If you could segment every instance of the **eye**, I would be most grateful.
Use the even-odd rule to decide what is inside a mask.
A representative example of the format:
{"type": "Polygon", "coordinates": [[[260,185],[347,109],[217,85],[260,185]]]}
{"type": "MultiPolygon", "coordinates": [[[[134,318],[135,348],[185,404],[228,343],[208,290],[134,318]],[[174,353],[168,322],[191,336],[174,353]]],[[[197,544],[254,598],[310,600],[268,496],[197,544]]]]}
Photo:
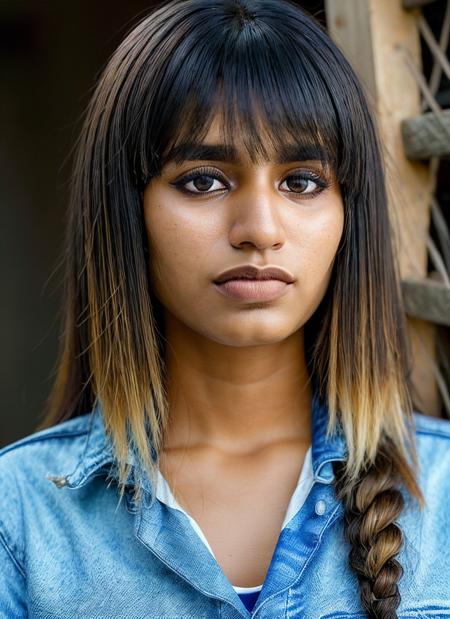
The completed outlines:
{"type": "Polygon", "coordinates": [[[197,194],[197,195],[213,193],[217,191],[221,191],[230,188],[223,176],[213,169],[209,168],[199,168],[199,169],[185,175],[171,184],[182,191],[189,194],[197,194]]]}
{"type": "Polygon", "coordinates": [[[286,182],[289,193],[295,193],[301,195],[313,195],[320,192],[328,186],[328,182],[319,175],[309,171],[304,171],[289,175],[283,182],[282,185],[286,182]]]}
{"type": "MultiPolygon", "coordinates": [[[[226,190],[230,188],[229,184],[222,174],[217,170],[213,168],[199,168],[170,183],[179,190],[190,195],[208,195],[226,190]]],[[[303,170],[287,176],[280,186],[283,190],[282,184],[286,184],[288,193],[312,197],[330,185],[325,179],[313,171],[303,170]]]]}

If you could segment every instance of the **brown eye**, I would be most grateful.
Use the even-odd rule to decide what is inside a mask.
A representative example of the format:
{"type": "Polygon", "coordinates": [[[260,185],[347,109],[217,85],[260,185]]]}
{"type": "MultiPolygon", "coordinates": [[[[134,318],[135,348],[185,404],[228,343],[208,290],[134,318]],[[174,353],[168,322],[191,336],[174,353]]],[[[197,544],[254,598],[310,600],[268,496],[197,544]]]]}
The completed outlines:
{"type": "Polygon", "coordinates": [[[191,182],[195,188],[199,191],[203,192],[204,191],[208,191],[213,186],[214,182],[215,179],[213,177],[205,175],[201,175],[192,180],[191,182]]]}
{"type": "Polygon", "coordinates": [[[301,193],[306,191],[309,185],[314,183],[308,179],[300,176],[290,176],[286,181],[287,185],[291,191],[297,192],[301,193]]]}
{"type": "Polygon", "coordinates": [[[208,169],[204,171],[200,169],[184,176],[172,184],[180,190],[188,194],[193,194],[197,195],[206,194],[211,194],[217,191],[228,189],[226,182],[217,172],[213,171],[209,172],[208,169]]]}
{"type": "Polygon", "coordinates": [[[288,192],[303,195],[313,195],[321,191],[328,186],[327,182],[319,176],[311,172],[305,172],[301,173],[288,175],[281,185],[286,184],[288,192]]]}

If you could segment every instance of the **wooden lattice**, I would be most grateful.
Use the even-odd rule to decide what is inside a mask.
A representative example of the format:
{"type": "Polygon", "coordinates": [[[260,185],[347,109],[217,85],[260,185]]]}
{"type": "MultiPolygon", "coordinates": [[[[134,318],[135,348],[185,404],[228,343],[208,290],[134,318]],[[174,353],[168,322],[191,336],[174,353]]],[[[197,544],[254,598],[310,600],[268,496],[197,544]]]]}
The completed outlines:
{"type": "Polygon", "coordinates": [[[448,45],[450,34],[450,1],[413,0],[325,0],[325,5],[328,29],[359,75],[378,120],[384,147],[390,208],[398,250],[403,292],[414,359],[413,375],[415,408],[423,412],[450,417],[450,362],[450,241],[448,215],[440,202],[437,181],[442,162],[450,156],[450,108],[450,102],[445,106],[440,88],[444,81],[450,81],[450,63],[448,57],[448,45]],[[433,24],[428,19],[428,15],[433,15],[433,24]],[[431,53],[431,65],[427,60],[431,53]],[[427,63],[421,62],[426,55],[427,63]]]}

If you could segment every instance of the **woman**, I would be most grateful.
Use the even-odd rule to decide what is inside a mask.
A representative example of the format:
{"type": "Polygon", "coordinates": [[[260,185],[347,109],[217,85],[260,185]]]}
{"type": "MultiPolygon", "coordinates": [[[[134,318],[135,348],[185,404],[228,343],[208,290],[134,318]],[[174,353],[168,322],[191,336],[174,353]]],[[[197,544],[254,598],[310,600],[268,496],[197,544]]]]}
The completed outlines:
{"type": "Polygon", "coordinates": [[[3,449],[0,461],[2,497],[0,609],[6,617],[167,618],[237,618],[440,617],[450,615],[448,491],[450,423],[411,411],[404,318],[390,237],[383,173],[375,130],[360,86],[346,60],[316,22],[286,0],[178,0],[164,3],[135,27],[113,55],[100,80],[88,109],[75,163],[67,238],[67,294],[65,338],[49,412],[39,431],[3,449]]]}

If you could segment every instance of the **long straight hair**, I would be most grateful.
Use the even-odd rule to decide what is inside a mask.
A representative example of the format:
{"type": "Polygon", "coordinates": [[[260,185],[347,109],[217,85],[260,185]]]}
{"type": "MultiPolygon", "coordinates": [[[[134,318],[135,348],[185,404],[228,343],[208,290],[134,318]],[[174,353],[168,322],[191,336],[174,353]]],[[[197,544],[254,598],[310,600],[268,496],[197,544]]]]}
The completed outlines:
{"type": "MultiPolygon", "coordinates": [[[[340,425],[348,445],[348,458],[335,468],[335,489],[346,508],[344,532],[352,547],[348,562],[358,576],[362,603],[370,617],[395,617],[400,598],[397,583],[403,571],[395,556],[401,548],[402,532],[394,522],[404,507],[400,484],[424,506],[424,499],[417,482],[417,461],[409,381],[410,365],[398,273],[388,215],[384,174],[376,128],[359,82],[346,59],[317,22],[288,0],[174,0],[161,4],[128,34],[105,68],[88,107],[74,162],[66,239],[66,273],[64,333],[55,382],[40,429],[88,412],[100,402],[106,429],[113,442],[118,468],[118,484],[122,498],[130,467],[127,450],[134,449],[141,470],[154,479],[168,418],[163,312],[151,290],[148,271],[149,259],[143,212],[143,190],[170,156],[180,156],[180,143],[202,141],[214,116],[220,111],[225,142],[230,145],[239,134],[252,161],[267,159],[280,146],[289,142],[310,150],[311,156],[334,168],[344,201],[344,229],[327,293],[304,329],[310,375],[329,408],[328,436],[340,425]]],[[[134,498],[141,499],[139,482],[134,498]]]]}

